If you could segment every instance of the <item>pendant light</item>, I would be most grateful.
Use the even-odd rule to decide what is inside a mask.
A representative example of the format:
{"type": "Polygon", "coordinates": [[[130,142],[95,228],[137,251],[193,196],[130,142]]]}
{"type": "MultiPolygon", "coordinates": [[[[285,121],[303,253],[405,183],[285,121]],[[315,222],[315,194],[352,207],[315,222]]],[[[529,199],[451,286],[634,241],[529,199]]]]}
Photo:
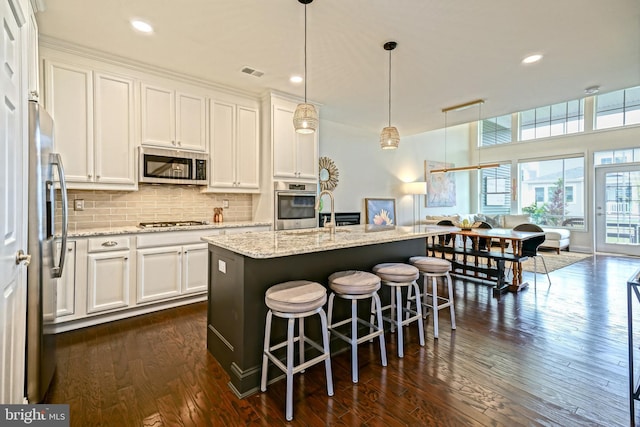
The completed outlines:
{"type": "MultiPolygon", "coordinates": [[[[445,116],[445,130],[444,128],[445,136],[445,167],[440,169],[432,169],[429,173],[443,173],[461,171],[478,170],[488,168],[496,168],[501,165],[497,163],[487,164],[480,164],[480,159],[478,158],[478,164],[474,165],[448,168],[446,163],[447,151],[447,113],[451,111],[461,111],[477,105],[478,107],[478,129],[480,129],[481,115],[481,105],[485,102],[482,98],[477,100],[441,109],[445,116]]],[[[478,157],[480,152],[478,148],[478,157]]]]}
{"type": "Polygon", "coordinates": [[[304,104],[298,104],[293,117],[293,122],[296,133],[307,134],[314,133],[318,126],[318,115],[314,106],[307,103],[307,9],[307,4],[310,4],[314,0],[298,0],[305,8],[304,16],[305,20],[304,37],[304,104]]]}
{"type": "Polygon", "coordinates": [[[389,86],[388,109],[388,126],[383,128],[380,137],[380,144],[382,149],[395,149],[399,147],[400,137],[397,128],[391,125],[391,51],[395,49],[398,44],[394,41],[388,41],[383,46],[385,50],[389,51],[389,86]]]}

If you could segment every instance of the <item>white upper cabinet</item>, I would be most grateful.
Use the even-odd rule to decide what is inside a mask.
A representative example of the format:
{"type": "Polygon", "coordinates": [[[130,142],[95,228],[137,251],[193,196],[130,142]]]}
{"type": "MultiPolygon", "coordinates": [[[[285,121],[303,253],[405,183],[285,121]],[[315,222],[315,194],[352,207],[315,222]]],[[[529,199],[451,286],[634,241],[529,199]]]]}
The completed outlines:
{"type": "Polygon", "coordinates": [[[94,70],[89,68],[56,60],[44,59],[45,83],[45,105],[55,121],[54,149],[62,155],[69,188],[84,189],[121,189],[130,190],[136,188],[135,169],[135,136],[134,80],[94,70]]]}
{"type": "Polygon", "coordinates": [[[94,118],[94,162],[95,182],[102,184],[119,184],[127,186],[135,186],[135,130],[134,83],[132,79],[96,72],[94,78],[95,99],[94,118]]]}
{"type": "Polygon", "coordinates": [[[204,96],[189,94],[170,89],[144,83],[141,85],[142,144],[200,151],[206,151],[206,104],[204,96]]]}
{"type": "Polygon", "coordinates": [[[317,181],[318,141],[318,131],[311,134],[300,134],[295,132],[293,125],[293,116],[297,103],[280,100],[273,100],[272,105],[272,124],[271,128],[273,148],[273,173],[274,179],[295,179],[307,181],[317,181]]]}
{"type": "Polygon", "coordinates": [[[61,62],[45,59],[44,63],[45,81],[45,94],[46,108],[53,118],[54,122],[54,145],[56,152],[60,153],[63,159],[66,177],[69,187],[73,188],[73,183],[90,183],[94,181],[93,158],[93,90],[92,71],[87,68],[61,62]]]}
{"type": "Polygon", "coordinates": [[[210,120],[211,134],[210,149],[211,159],[210,188],[233,192],[238,191],[249,192],[259,190],[259,116],[258,109],[247,107],[225,102],[212,100],[210,107],[210,120]]]}

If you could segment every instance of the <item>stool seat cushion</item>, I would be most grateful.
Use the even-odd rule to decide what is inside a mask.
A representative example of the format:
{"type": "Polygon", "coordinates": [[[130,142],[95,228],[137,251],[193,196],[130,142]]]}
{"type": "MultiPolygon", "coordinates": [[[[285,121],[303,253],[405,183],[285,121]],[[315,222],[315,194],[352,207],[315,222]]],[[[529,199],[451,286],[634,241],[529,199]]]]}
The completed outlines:
{"type": "Polygon", "coordinates": [[[380,288],[380,278],[374,274],[362,271],[349,270],[334,273],[329,276],[329,285],[332,290],[338,294],[361,295],[371,294],[380,288]]]}
{"type": "Polygon", "coordinates": [[[271,287],[266,291],[265,300],[267,307],[275,311],[287,313],[300,313],[313,310],[323,306],[327,299],[325,287],[319,283],[303,280],[291,281],[278,284],[271,287]]]}
{"type": "Polygon", "coordinates": [[[419,270],[415,267],[411,265],[402,263],[381,263],[373,267],[373,271],[381,280],[389,282],[404,283],[408,284],[419,278],[419,270]]]}
{"type": "Polygon", "coordinates": [[[451,270],[451,264],[449,260],[434,257],[418,256],[414,256],[409,259],[409,262],[416,267],[421,271],[427,273],[445,273],[451,270]]]}

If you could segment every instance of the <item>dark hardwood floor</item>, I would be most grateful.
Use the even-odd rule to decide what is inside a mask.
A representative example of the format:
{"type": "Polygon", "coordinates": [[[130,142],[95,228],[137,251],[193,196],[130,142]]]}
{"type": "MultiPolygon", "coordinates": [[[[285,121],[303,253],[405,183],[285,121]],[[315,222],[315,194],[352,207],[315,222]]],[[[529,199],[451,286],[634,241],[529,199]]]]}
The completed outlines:
{"type": "MultiPolygon", "coordinates": [[[[397,358],[395,335],[387,334],[388,367],[380,367],[377,343],[360,345],[360,383],[351,383],[349,351],[332,357],[335,396],[327,397],[323,364],[312,367],[294,379],[294,420],[289,424],[307,426],[341,425],[376,426],[622,426],[629,425],[626,281],[640,266],[640,259],[598,255],[551,273],[553,284],[549,289],[544,276],[538,277],[537,290],[531,286],[522,292],[495,298],[484,284],[455,280],[457,330],[451,332],[448,314],[440,313],[440,340],[434,340],[431,319],[426,319],[427,345],[419,347],[415,324],[406,329],[405,359],[397,358]]],[[[71,426],[188,426],[287,425],[284,416],[285,384],[282,380],[270,386],[267,391],[240,400],[227,388],[228,377],[206,349],[206,304],[201,303],[58,335],[58,369],[47,402],[70,404],[71,426]]],[[[524,275],[532,283],[530,272],[524,275]]]]}

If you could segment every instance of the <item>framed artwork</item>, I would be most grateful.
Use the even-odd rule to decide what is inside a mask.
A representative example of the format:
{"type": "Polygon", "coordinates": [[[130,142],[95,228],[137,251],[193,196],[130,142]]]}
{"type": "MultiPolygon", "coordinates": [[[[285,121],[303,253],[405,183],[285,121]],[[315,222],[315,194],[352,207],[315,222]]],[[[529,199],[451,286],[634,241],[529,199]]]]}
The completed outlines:
{"type": "Polygon", "coordinates": [[[427,183],[427,194],[425,198],[425,207],[451,207],[456,205],[456,198],[455,177],[453,172],[431,174],[431,170],[436,169],[449,168],[454,167],[454,163],[447,163],[424,160],[424,166],[425,180],[427,183]]]}
{"type": "Polygon", "coordinates": [[[396,220],[395,199],[365,198],[365,210],[366,224],[377,225],[396,225],[396,220]]]}

